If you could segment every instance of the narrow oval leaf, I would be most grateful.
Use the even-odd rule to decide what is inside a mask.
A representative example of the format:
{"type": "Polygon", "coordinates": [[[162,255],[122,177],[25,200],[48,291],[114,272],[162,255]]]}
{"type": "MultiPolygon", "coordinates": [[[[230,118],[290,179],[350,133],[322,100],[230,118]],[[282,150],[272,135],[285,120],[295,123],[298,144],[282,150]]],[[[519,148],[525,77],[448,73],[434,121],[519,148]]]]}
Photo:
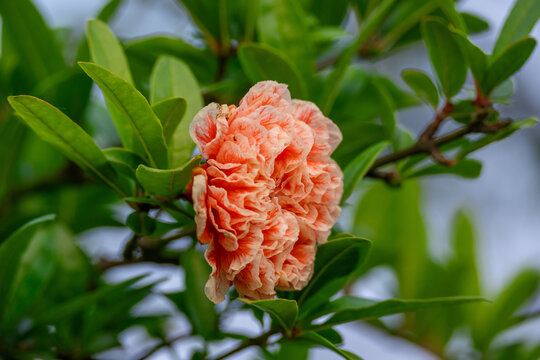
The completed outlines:
{"type": "Polygon", "coordinates": [[[404,70],[401,75],[403,79],[407,84],[417,95],[421,99],[429,104],[433,105],[433,108],[437,108],[439,101],[439,95],[437,89],[435,85],[429,76],[422,72],[417,70],[404,70]]]}
{"type": "Polygon", "coordinates": [[[269,314],[279,322],[283,327],[286,331],[290,331],[293,327],[296,321],[298,314],[298,303],[294,300],[281,299],[263,300],[256,300],[254,301],[246,299],[240,298],[239,300],[249,305],[257,308],[269,314]]]}
{"type": "Polygon", "coordinates": [[[480,176],[482,168],[482,164],[480,161],[472,159],[460,159],[456,165],[450,167],[439,164],[435,164],[429,165],[425,167],[414,171],[409,174],[405,175],[406,178],[413,178],[433,175],[450,174],[472,179],[480,176]]]}
{"type": "Polygon", "coordinates": [[[87,34],[88,44],[91,56],[93,62],[104,67],[120,77],[129,83],[133,85],[133,81],[125,53],[122,47],[116,37],[109,28],[106,23],[100,20],[89,20],[87,27],[87,34]]]}
{"type": "Polygon", "coordinates": [[[131,192],[129,184],[118,176],[116,172],[111,167],[102,151],[88,134],[68,117],[55,107],[37,98],[30,96],[16,96],[8,98],[9,103],[24,121],[31,128],[44,140],[57,147],[69,158],[75,162],[80,166],[88,170],[96,177],[105,183],[122,196],[128,196],[131,192]]]}
{"type": "Polygon", "coordinates": [[[214,304],[206,297],[204,290],[205,284],[209,277],[211,270],[201,254],[194,248],[193,248],[181,255],[181,262],[185,269],[189,269],[191,272],[185,272],[186,291],[183,292],[183,308],[196,332],[200,334],[207,339],[218,336],[219,332],[218,327],[218,316],[216,312],[214,304]]]}
{"type": "Polygon", "coordinates": [[[132,129],[136,137],[138,146],[134,146],[133,150],[148,160],[150,165],[157,168],[168,168],[168,156],[162,129],[160,121],[154,113],[143,95],[131,85],[123,79],[101,66],[90,63],[78,63],[81,67],[98,85],[102,90],[107,100],[114,105],[114,109],[122,115],[123,125],[132,129]]]}
{"type": "Polygon", "coordinates": [[[31,0],[21,0],[19,1],[0,1],[0,14],[2,18],[2,31],[4,39],[4,43],[8,33],[13,47],[24,61],[25,76],[30,78],[32,88],[38,82],[66,68],[61,49],[52,31],[50,30],[31,0]]]}
{"type": "Polygon", "coordinates": [[[299,296],[298,301],[300,308],[300,319],[310,314],[311,311],[316,310],[323,305],[349,281],[350,276],[357,268],[361,266],[371,246],[371,242],[365,239],[358,238],[348,234],[341,234],[341,235],[318,247],[316,257],[313,277],[309,283],[299,296]]]}
{"type": "Polygon", "coordinates": [[[462,87],[465,81],[467,72],[466,62],[460,48],[454,39],[447,25],[435,19],[431,19],[423,22],[422,27],[422,35],[425,43],[434,69],[441,84],[445,96],[449,99],[458,93],[462,87]]]}
{"type": "Polygon", "coordinates": [[[512,9],[501,30],[493,51],[493,55],[496,56],[512,43],[528,35],[540,17],[540,0],[516,0],[512,9]]]}
{"type": "Polygon", "coordinates": [[[136,174],[138,180],[145,190],[151,193],[170,199],[172,199],[184,192],[192,177],[192,170],[196,167],[200,165],[201,158],[200,156],[196,156],[187,163],[184,167],[170,170],[161,170],[148,167],[144,165],[140,165],[137,169],[136,174]]]}
{"type": "Polygon", "coordinates": [[[532,38],[526,38],[512,44],[493,59],[487,70],[483,84],[486,94],[490,94],[495,88],[517,71],[524,65],[532,53],[536,45],[536,40],[532,38]]]}
{"type": "Polygon", "coordinates": [[[361,360],[360,357],[348,351],[339,348],[326,338],[315,332],[307,331],[300,336],[299,339],[310,342],[316,345],[324,347],[333,351],[341,356],[345,359],[350,360],[361,360]]]}
{"type": "Polygon", "coordinates": [[[492,306],[486,309],[486,313],[476,325],[473,329],[473,340],[480,350],[487,348],[496,335],[507,328],[511,322],[511,318],[525,303],[529,302],[540,286],[540,273],[535,269],[526,269],[522,271],[506,285],[492,306]]]}
{"type": "Polygon", "coordinates": [[[364,150],[353,160],[348,164],[344,170],[344,187],[342,199],[342,204],[346,201],[352,193],[361,180],[367,173],[379,155],[389,144],[389,142],[385,141],[371,146],[364,150]]]}
{"type": "Polygon", "coordinates": [[[197,81],[190,69],[185,63],[180,60],[170,56],[161,56],[157,61],[151,75],[151,93],[150,98],[153,105],[170,98],[176,97],[180,97],[185,99],[187,103],[187,108],[184,116],[185,120],[180,122],[172,137],[171,152],[171,167],[177,167],[189,160],[195,147],[194,143],[190,137],[189,132],[189,127],[193,118],[203,106],[203,100],[199,86],[197,81]]]}
{"type": "Polygon", "coordinates": [[[187,109],[187,103],[185,99],[180,97],[173,97],[161,101],[153,105],[152,108],[154,112],[160,120],[163,128],[163,132],[167,145],[170,145],[173,135],[181,120],[183,119],[187,109]]]}
{"type": "Polygon", "coordinates": [[[54,216],[47,216],[33,221],[23,226],[0,245],[0,264],[2,264],[2,271],[0,271],[0,334],[5,334],[25,312],[41,295],[50,280],[54,270],[54,250],[55,245],[54,216]]]}
{"type": "MultiPolygon", "coordinates": [[[[484,76],[487,69],[488,59],[487,55],[479,48],[470,41],[466,34],[458,30],[452,30],[452,33],[457,43],[460,47],[465,57],[473,75],[478,84],[482,87],[484,76]]],[[[481,89],[485,92],[483,88],[481,89]]]]}
{"type": "Polygon", "coordinates": [[[127,149],[123,148],[108,148],[103,151],[106,157],[111,163],[112,166],[120,173],[122,173],[134,179],[136,179],[135,171],[140,164],[146,164],[146,162],[137,154],[127,149]]]}
{"type": "Polygon", "coordinates": [[[278,82],[288,84],[290,90],[294,98],[306,98],[306,85],[295,65],[291,62],[278,50],[274,49],[267,45],[251,43],[241,45],[238,50],[238,54],[240,62],[244,71],[252,83],[254,83],[265,80],[274,80],[278,82]]]}
{"type": "Polygon", "coordinates": [[[321,325],[313,325],[307,328],[318,329],[328,328],[340,324],[354,321],[370,319],[406,312],[408,312],[437,307],[487,301],[485,298],[477,297],[449,297],[447,298],[437,298],[413,300],[392,299],[365,306],[359,301],[359,308],[348,308],[342,311],[337,310],[333,316],[321,325]]]}

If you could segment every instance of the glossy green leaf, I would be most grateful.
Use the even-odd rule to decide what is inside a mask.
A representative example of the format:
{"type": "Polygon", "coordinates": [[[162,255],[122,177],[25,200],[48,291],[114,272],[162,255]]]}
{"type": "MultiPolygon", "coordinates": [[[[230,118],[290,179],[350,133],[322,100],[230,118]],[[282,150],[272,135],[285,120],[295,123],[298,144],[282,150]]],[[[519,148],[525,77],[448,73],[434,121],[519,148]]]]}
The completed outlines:
{"type": "Polygon", "coordinates": [[[318,331],[317,332],[317,333],[333,343],[333,344],[338,345],[343,344],[343,339],[340,333],[335,330],[331,328],[327,328],[329,329],[325,329],[318,331]]]}
{"type": "Polygon", "coordinates": [[[466,13],[468,12],[462,12],[461,15],[463,19],[470,34],[474,34],[479,33],[485,31],[489,29],[489,24],[487,21],[480,17],[474,14],[466,13]]]}
{"type": "Polygon", "coordinates": [[[509,45],[526,36],[527,36],[540,17],[540,0],[516,0],[513,7],[502,28],[499,35],[493,51],[493,55],[496,56],[503,52],[509,45]]]}
{"type": "Polygon", "coordinates": [[[2,268],[0,275],[0,333],[4,333],[10,329],[40,297],[51,279],[54,269],[55,236],[60,235],[54,225],[54,216],[48,216],[28,223],[13,234],[0,246],[0,261],[2,268]]]}
{"type": "Polygon", "coordinates": [[[107,69],[120,77],[129,83],[133,85],[133,81],[125,53],[122,47],[105,22],[98,20],[89,20],[87,27],[87,34],[89,49],[93,62],[107,69]]]}
{"type": "Polygon", "coordinates": [[[221,39],[220,16],[220,11],[217,10],[219,1],[220,2],[224,0],[177,0],[178,2],[183,4],[188,11],[196,25],[205,35],[217,39],[221,39]]]}
{"type": "Polygon", "coordinates": [[[304,79],[308,84],[314,72],[314,59],[312,37],[307,21],[307,17],[300,3],[295,0],[274,0],[275,14],[278,23],[277,27],[281,42],[281,48],[285,54],[297,67],[300,73],[304,75],[304,79]]]}
{"type": "Polygon", "coordinates": [[[29,96],[18,96],[9,98],[9,103],[29,127],[31,127],[42,139],[58,148],[69,158],[75,162],[80,166],[88,170],[96,177],[108,185],[118,193],[123,196],[130,194],[129,185],[119,177],[109,164],[104,154],[87,133],[59,110],[53,106],[39,99],[29,96]]]}
{"type": "Polygon", "coordinates": [[[485,89],[486,94],[490,94],[495,88],[517,71],[524,65],[532,53],[536,45],[536,41],[532,38],[525,38],[510,45],[496,56],[491,61],[484,79],[482,88],[485,89]]]}
{"type": "Polygon", "coordinates": [[[455,41],[447,25],[436,19],[431,19],[423,22],[422,27],[422,34],[434,69],[441,84],[445,96],[450,99],[460,91],[465,81],[467,72],[466,62],[459,46],[455,41]]]}
{"type": "Polygon", "coordinates": [[[475,79],[478,84],[482,86],[485,73],[487,71],[488,59],[487,55],[479,48],[470,41],[465,33],[461,32],[457,30],[453,30],[453,34],[454,38],[460,47],[475,79]]]}
{"type": "Polygon", "coordinates": [[[329,113],[334,105],[341,83],[350,64],[354,56],[365,41],[367,41],[380,24],[385,20],[388,14],[392,9],[396,0],[383,0],[378,6],[363,23],[356,38],[340,55],[334,67],[327,80],[318,102],[321,106],[324,113],[329,113]]]}
{"type": "Polygon", "coordinates": [[[182,61],[173,57],[167,56],[162,56],[157,61],[152,72],[151,79],[151,103],[155,105],[157,103],[172,97],[180,97],[185,99],[187,103],[187,108],[184,116],[185,120],[180,122],[172,138],[171,153],[171,167],[177,167],[189,160],[195,147],[195,145],[189,134],[189,127],[193,118],[204,105],[199,86],[189,67],[182,61]]]}
{"type": "Polygon", "coordinates": [[[187,103],[185,99],[180,97],[172,97],[158,102],[152,106],[153,112],[157,115],[161,122],[166,143],[170,146],[175,130],[183,119],[187,109],[187,103]]]}
{"type": "Polygon", "coordinates": [[[437,89],[435,85],[429,76],[422,72],[417,70],[404,70],[401,75],[403,79],[412,90],[417,94],[419,98],[431,105],[435,108],[437,108],[439,101],[439,97],[437,89]]]}
{"type": "Polygon", "coordinates": [[[135,234],[142,235],[147,235],[145,236],[151,235],[155,231],[156,227],[156,221],[148,216],[148,213],[140,212],[133,212],[126,218],[126,224],[135,234]]]}
{"type": "Polygon", "coordinates": [[[350,162],[344,170],[344,183],[342,200],[342,204],[347,200],[364,176],[366,175],[370,168],[382,151],[388,147],[389,143],[385,141],[371,146],[360,153],[355,159],[350,162]]]}
{"type": "Polygon", "coordinates": [[[137,154],[127,149],[123,148],[108,148],[103,151],[107,159],[111,164],[118,172],[128,176],[134,179],[136,179],[135,171],[140,164],[146,164],[146,162],[137,154]]]}
{"type": "Polygon", "coordinates": [[[121,6],[124,1],[125,0],[110,0],[101,10],[96,18],[104,22],[111,20],[121,6]]]}
{"type": "Polygon", "coordinates": [[[296,66],[285,57],[280,51],[263,44],[250,43],[241,45],[238,50],[238,56],[245,73],[253,83],[265,80],[273,80],[278,82],[287,84],[291,93],[294,98],[306,98],[306,86],[296,66]]]}
{"type": "Polygon", "coordinates": [[[295,300],[280,299],[264,300],[251,300],[240,298],[239,300],[249,305],[257,308],[269,314],[281,324],[286,331],[291,331],[297,319],[298,313],[298,306],[295,300]]]}
{"type": "Polygon", "coordinates": [[[184,191],[191,180],[192,176],[192,170],[196,167],[200,165],[201,157],[197,155],[181,168],[166,170],[153,169],[141,164],[136,171],[137,178],[146,191],[169,199],[173,199],[184,191]]]}
{"type": "Polygon", "coordinates": [[[468,32],[466,24],[461,14],[456,9],[456,5],[454,0],[438,0],[441,8],[446,15],[450,21],[450,23],[458,29],[466,33],[468,32]]]}
{"type": "Polygon", "coordinates": [[[338,311],[324,323],[320,325],[313,325],[308,328],[315,329],[322,329],[334,326],[340,324],[354,321],[372,319],[395,314],[420,310],[435,307],[458,305],[476,302],[486,301],[486,299],[479,297],[451,297],[447,298],[437,298],[414,300],[407,300],[393,299],[384,301],[369,305],[364,305],[359,301],[360,307],[356,308],[349,308],[342,311],[338,311]]]}
{"type": "Polygon", "coordinates": [[[323,244],[318,247],[315,263],[314,274],[311,280],[301,293],[298,299],[300,307],[300,318],[304,317],[324,304],[348,282],[352,273],[361,266],[371,246],[371,242],[367,240],[344,234],[323,244]]]}
{"type": "Polygon", "coordinates": [[[330,341],[316,332],[308,331],[302,334],[299,339],[310,342],[316,345],[324,347],[338,354],[345,359],[350,360],[362,360],[359,356],[345,350],[341,349],[336,346],[330,341]]]}
{"type": "Polygon", "coordinates": [[[94,291],[86,293],[69,300],[68,302],[56,305],[52,307],[35,317],[35,325],[46,324],[53,322],[59,322],[76,314],[92,308],[97,302],[108,298],[116,300],[115,298],[126,296],[126,290],[134,284],[146,276],[147,275],[142,275],[117,284],[102,286],[94,291]]]}
{"type": "Polygon", "coordinates": [[[462,146],[457,158],[463,158],[468,154],[492,143],[498,141],[505,139],[516,131],[523,128],[528,128],[536,125],[539,121],[535,118],[524,119],[526,120],[515,121],[504,129],[493,134],[489,134],[485,135],[479,139],[467,143],[462,146]]]}
{"type": "Polygon", "coordinates": [[[186,312],[195,331],[207,339],[216,336],[218,332],[218,317],[213,303],[206,297],[204,289],[210,275],[211,270],[205,260],[194,247],[188,251],[183,253],[180,260],[185,269],[190,269],[185,274],[186,291],[184,293],[184,300],[183,304],[186,312]]]}
{"type": "MultiPolygon", "coordinates": [[[[202,49],[197,48],[183,40],[179,38],[168,37],[164,36],[154,36],[128,42],[125,46],[130,63],[144,70],[143,77],[149,76],[144,74],[150,73],[157,60],[160,56],[167,55],[181,60],[187,64],[199,82],[207,84],[215,81],[217,72],[217,61],[208,48],[202,49]]],[[[147,78],[140,81],[147,81],[147,78]]]]}
{"type": "Polygon", "coordinates": [[[433,175],[450,174],[472,179],[480,176],[482,168],[482,162],[472,159],[460,159],[456,165],[450,167],[439,164],[435,164],[429,165],[425,167],[414,171],[406,175],[407,178],[411,178],[427,176],[433,175]]]}
{"type": "Polygon", "coordinates": [[[538,271],[530,269],[523,271],[508,284],[507,284],[502,292],[491,307],[485,309],[485,313],[481,314],[481,320],[474,325],[476,325],[473,329],[473,339],[477,347],[483,350],[488,348],[490,344],[498,333],[507,328],[511,318],[538,290],[540,283],[540,275],[538,271]]]}
{"type": "Polygon", "coordinates": [[[103,67],[92,63],[78,63],[81,67],[98,85],[102,90],[109,103],[114,105],[115,110],[122,114],[123,126],[129,127],[136,136],[136,143],[131,149],[148,160],[149,164],[154,167],[163,168],[167,168],[168,164],[168,156],[162,129],[160,121],[154,113],[143,95],[127,82],[103,67]]]}
{"type": "Polygon", "coordinates": [[[11,44],[25,63],[23,78],[29,81],[28,85],[33,87],[38,82],[65,69],[65,64],[60,47],[53,33],[47,26],[45,22],[31,0],[21,0],[19,1],[0,1],[0,14],[2,18],[3,30],[12,39],[11,44]]]}

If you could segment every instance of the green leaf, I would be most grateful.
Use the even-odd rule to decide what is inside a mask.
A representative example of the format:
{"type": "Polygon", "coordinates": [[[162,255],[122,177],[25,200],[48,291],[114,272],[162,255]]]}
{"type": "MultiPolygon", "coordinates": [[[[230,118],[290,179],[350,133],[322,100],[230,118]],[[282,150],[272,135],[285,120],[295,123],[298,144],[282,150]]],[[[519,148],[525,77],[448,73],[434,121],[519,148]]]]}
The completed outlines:
{"type": "Polygon", "coordinates": [[[295,300],[280,299],[264,300],[252,300],[240,298],[237,299],[249,305],[257,308],[269,314],[278,321],[286,331],[291,331],[297,319],[298,313],[298,306],[295,300]]]}
{"type": "Polygon", "coordinates": [[[390,142],[384,141],[371,146],[364,150],[353,160],[347,165],[343,172],[344,174],[344,181],[342,201],[341,202],[343,203],[347,200],[363,178],[367,173],[381,152],[388,147],[389,143],[390,142]]]}
{"type": "Polygon", "coordinates": [[[182,3],[188,11],[197,27],[207,36],[217,39],[221,39],[220,16],[220,11],[217,11],[218,3],[214,0],[176,0],[182,3]]]}
{"type": "Polygon", "coordinates": [[[263,44],[250,43],[241,45],[238,50],[238,54],[240,62],[244,71],[252,83],[254,83],[265,80],[273,80],[278,82],[287,84],[294,98],[306,98],[306,86],[296,66],[285,57],[280,51],[263,44]]]}
{"type": "Polygon", "coordinates": [[[302,8],[301,4],[295,0],[274,0],[275,14],[278,23],[277,27],[281,42],[281,48],[288,58],[297,66],[299,71],[303,74],[305,82],[309,83],[314,72],[314,59],[312,37],[307,21],[307,17],[302,8]]]}
{"type": "Polygon", "coordinates": [[[463,32],[468,33],[468,30],[465,22],[461,14],[456,9],[456,3],[452,0],[438,0],[441,8],[444,12],[450,21],[450,23],[463,32]]]}
{"type": "Polygon", "coordinates": [[[186,290],[184,293],[184,308],[196,333],[200,334],[207,339],[217,336],[218,332],[218,317],[213,303],[209,301],[204,292],[205,284],[210,275],[211,269],[201,255],[194,247],[188,251],[183,253],[181,257],[181,262],[184,268],[189,270],[185,272],[185,278],[186,290]]]}
{"type": "Polygon", "coordinates": [[[185,120],[180,122],[172,137],[171,156],[171,166],[176,167],[186,162],[191,156],[195,145],[189,134],[189,127],[193,118],[203,106],[203,101],[200,88],[196,80],[188,66],[180,60],[169,56],[162,56],[157,61],[152,72],[151,79],[151,93],[150,98],[153,105],[170,98],[175,97],[180,97],[185,99],[187,103],[187,108],[184,116],[185,120]]]}
{"type": "Polygon", "coordinates": [[[111,164],[118,172],[128,176],[132,178],[132,179],[136,179],[135,171],[140,164],[146,164],[146,162],[137,154],[127,149],[123,148],[108,148],[103,151],[107,159],[111,164]]]}
{"type": "Polygon", "coordinates": [[[75,162],[80,166],[88,170],[96,177],[105,183],[122,196],[126,196],[131,193],[130,186],[117,175],[108,162],[104,154],[87,133],[58,109],[51,105],[39,99],[29,96],[18,96],[8,98],[9,103],[29,127],[31,127],[42,139],[58,148],[69,158],[75,162]]]}
{"type": "Polygon", "coordinates": [[[101,10],[96,18],[102,21],[107,22],[114,16],[123,2],[123,0],[110,0],[101,10]]]}
{"type": "Polygon", "coordinates": [[[34,303],[39,299],[50,280],[54,270],[55,237],[58,231],[54,226],[54,216],[47,216],[33,221],[25,225],[8,238],[0,247],[0,261],[2,268],[0,275],[0,333],[5,334],[34,303]]]}
{"type": "Polygon", "coordinates": [[[480,176],[482,168],[482,162],[472,159],[460,159],[456,165],[450,167],[439,164],[435,164],[429,165],[425,167],[414,171],[406,175],[407,178],[413,178],[433,175],[450,174],[472,179],[480,176]]]}
{"type": "Polygon", "coordinates": [[[371,246],[371,242],[367,240],[359,238],[346,234],[342,234],[335,239],[332,239],[318,247],[313,276],[311,280],[301,293],[298,299],[298,303],[300,306],[300,318],[304,317],[324,304],[336,293],[345,286],[353,272],[361,266],[371,246]]]}
{"type": "Polygon", "coordinates": [[[167,168],[168,162],[167,150],[160,121],[154,113],[143,95],[127,82],[103,67],[92,63],[78,63],[81,67],[98,85],[102,90],[109,103],[113,105],[113,109],[122,114],[122,126],[128,127],[136,136],[136,141],[130,149],[147,159],[151,166],[161,168],[167,168]]]}
{"type": "Polygon", "coordinates": [[[495,88],[517,71],[524,65],[532,53],[536,45],[536,41],[532,38],[525,38],[510,45],[496,56],[491,62],[488,68],[482,87],[486,94],[490,94],[495,88]]]}
{"type": "Polygon", "coordinates": [[[133,85],[133,81],[125,53],[122,47],[105,22],[98,20],[89,20],[87,27],[87,35],[89,48],[92,60],[95,63],[102,66],[123,79],[132,85],[133,85]]]}
{"type": "Polygon", "coordinates": [[[137,178],[146,191],[159,195],[168,199],[173,199],[180,194],[184,192],[192,177],[192,170],[196,167],[200,165],[201,157],[197,155],[181,168],[166,170],[153,169],[141,164],[136,171],[137,178]]]}
{"type": "Polygon", "coordinates": [[[175,131],[182,119],[183,119],[187,109],[187,103],[185,99],[180,97],[172,97],[158,102],[152,106],[153,112],[157,115],[161,122],[166,143],[170,145],[175,131]]]}
{"type": "Polygon", "coordinates": [[[422,33],[431,61],[446,97],[450,99],[459,92],[465,82],[467,71],[466,62],[460,48],[454,39],[447,25],[436,19],[431,19],[423,22],[422,27],[422,33]]]}
{"type": "Polygon", "coordinates": [[[358,50],[369,38],[382,22],[386,19],[389,12],[391,12],[396,0],[383,0],[378,6],[368,17],[363,23],[356,38],[340,55],[333,70],[330,74],[325,86],[318,101],[324,113],[329,113],[333,106],[339,90],[343,78],[353,58],[356,54],[358,50]]]}
{"type": "Polygon", "coordinates": [[[361,360],[360,357],[350,352],[341,349],[336,346],[330,341],[316,332],[309,331],[302,334],[298,339],[310,342],[316,345],[324,347],[333,351],[341,356],[345,359],[350,360],[361,360]]]}
{"type": "MultiPolygon", "coordinates": [[[[199,82],[206,84],[214,82],[217,74],[217,61],[209,49],[202,49],[196,48],[182,39],[163,36],[157,36],[153,37],[145,38],[126,43],[126,52],[130,60],[130,64],[135,65],[143,69],[143,77],[147,77],[146,73],[150,73],[158,58],[163,55],[168,55],[182,60],[187,64],[199,82]]],[[[147,81],[147,78],[141,80],[147,81]]]]}
{"type": "Polygon", "coordinates": [[[498,333],[507,328],[511,318],[537,291],[540,284],[540,275],[538,270],[527,269],[523,271],[507,285],[505,287],[492,306],[486,309],[480,321],[476,323],[473,329],[473,340],[478,349],[482,350],[487,349],[492,341],[498,333]]]}
{"type": "Polygon", "coordinates": [[[324,329],[320,331],[317,331],[317,333],[333,343],[333,344],[338,345],[343,344],[343,339],[339,332],[331,328],[327,328],[329,329],[324,329]]]}
{"type": "Polygon", "coordinates": [[[347,308],[342,311],[338,311],[329,319],[321,325],[312,325],[306,328],[318,330],[328,328],[336,325],[354,321],[371,319],[406,312],[408,312],[435,307],[447,306],[464,304],[482,301],[486,301],[486,299],[479,297],[450,297],[446,298],[437,298],[413,300],[407,300],[393,299],[366,305],[363,301],[359,301],[359,307],[355,308],[347,308]]]}
{"type": "Polygon", "coordinates": [[[502,140],[508,137],[516,131],[522,128],[526,128],[534,126],[539,122],[536,118],[530,118],[523,120],[514,122],[504,129],[493,134],[488,134],[475,141],[469,142],[463,145],[457,157],[458,158],[463,158],[468,154],[490,144],[491,143],[502,140]]]}
{"type": "MultiPolygon", "coordinates": [[[[35,326],[41,324],[56,323],[62,320],[70,317],[76,314],[92,308],[97,302],[107,298],[114,299],[126,295],[126,290],[134,284],[145,277],[147,275],[142,275],[117,284],[101,286],[96,290],[76,297],[65,303],[58,304],[35,316],[35,326]]],[[[106,317],[104,313],[102,317],[106,317]]]]}
{"type": "Polygon", "coordinates": [[[412,90],[424,101],[433,106],[433,108],[437,108],[439,101],[439,97],[437,89],[435,85],[429,76],[422,72],[417,70],[404,70],[401,75],[403,79],[412,90]]]}
{"type": "Polygon", "coordinates": [[[463,19],[470,34],[474,34],[479,33],[485,31],[489,29],[489,23],[485,20],[473,14],[462,12],[461,15],[463,19]]]}
{"type": "Polygon", "coordinates": [[[156,223],[155,219],[150,218],[147,213],[141,212],[135,212],[130,213],[126,220],[126,224],[135,234],[148,236],[155,232],[156,227],[156,223]]]}
{"type": "Polygon", "coordinates": [[[493,51],[493,55],[496,56],[503,52],[509,45],[526,36],[527,36],[540,17],[540,0],[516,0],[512,9],[505,22],[501,30],[493,51]]]}
{"type": "Polygon", "coordinates": [[[455,40],[460,47],[462,51],[474,77],[477,83],[482,86],[483,81],[485,73],[487,69],[488,59],[487,55],[479,48],[470,41],[465,33],[457,30],[451,30],[455,40]]]}
{"type": "Polygon", "coordinates": [[[28,85],[33,87],[38,82],[66,68],[60,47],[53,33],[47,26],[45,22],[36,8],[30,0],[22,0],[18,1],[0,1],[0,14],[2,18],[3,33],[11,38],[11,44],[18,53],[21,60],[24,60],[24,71],[23,76],[29,83],[28,85]]]}

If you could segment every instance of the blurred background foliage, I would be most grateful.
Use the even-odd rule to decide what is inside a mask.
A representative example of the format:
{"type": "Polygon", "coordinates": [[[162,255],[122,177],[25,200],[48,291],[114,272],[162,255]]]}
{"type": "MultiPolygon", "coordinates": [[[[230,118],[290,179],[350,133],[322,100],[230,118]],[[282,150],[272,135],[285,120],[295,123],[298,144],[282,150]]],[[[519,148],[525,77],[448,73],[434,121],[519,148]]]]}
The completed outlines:
{"type": "MultiPolygon", "coordinates": [[[[380,270],[392,272],[396,284],[386,284],[388,298],[418,299],[476,294],[493,299],[493,303],[424,310],[398,317],[367,320],[369,327],[416,344],[442,359],[540,359],[540,339],[505,338],[505,333],[539,316],[535,305],[540,279],[537,269],[524,269],[496,294],[483,285],[474,218],[465,210],[454,214],[450,250],[442,260],[431,254],[419,178],[443,174],[473,179],[481,175],[482,163],[468,154],[536,122],[532,119],[510,122],[503,110],[515,91],[511,76],[528,60],[536,42],[527,36],[540,16],[539,0],[517,0],[489,56],[471,42],[468,36],[488,30],[489,24],[478,14],[462,13],[452,0],[178,0],[193,22],[195,37],[157,35],[119,41],[105,25],[120,14],[127,0],[110,0],[87,26],[87,37],[77,38],[67,28],[50,29],[31,0],[0,0],[2,31],[0,65],[0,309],[0,357],[21,359],[44,358],[75,359],[122,357],[120,335],[126,330],[140,325],[158,345],[145,348],[135,358],[150,358],[177,341],[196,338],[192,358],[207,358],[210,344],[229,339],[245,340],[247,336],[223,330],[229,313],[247,309],[234,301],[216,309],[204,296],[202,290],[209,273],[200,252],[175,231],[193,226],[182,214],[192,210],[184,202],[157,221],[155,197],[146,200],[146,212],[134,216],[109,187],[96,181],[32,131],[13,113],[6,97],[29,93],[54,105],[92,136],[101,148],[119,147],[128,140],[113,127],[119,116],[77,63],[94,61],[135,86],[154,106],[172,96],[186,100],[173,104],[183,120],[171,128],[169,168],[176,168],[188,161],[194,148],[185,132],[193,115],[207,102],[236,103],[254,82],[270,79],[288,84],[293,97],[313,101],[340,127],[345,139],[333,156],[345,171],[349,195],[338,230],[370,239],[374,242],[368,259],[351,274],[343,295],[358,295],[366,281],[380,270]],[[121,259],[103,259],[81,251],[77,238],[88,229],[126,226],[149,242],[132,249],[128,240],[121,259]],[[137,260],[182,265],[186,274],[181,291],[162,293],[156,279],[137,277],[124,281],[108,281],[107,273],[137,260]],[[401,83],[371,66],[422,40],[426,46],[435,75],[403,68],[401,83]],[[422,126],[444,121],[452,123],[449,139],[424,130],[418,136],[398,119],[402,111],[421,106],[432,109],[433,117],[423,120],[422,126]],[[138,313],[136,305],[152,296],[168,299],[189,324],[190,331],[175,339],[170,314],[138,313]],[[167,234],[173,238],[162,247],[151,242],[167,234]]],[[[259,357],[305,359],[314,342],[285,342],[278,348],[260,349],[259,357]]],[[[128,167],[118,171],[133,172],[130,182],[148,190],[146,183],[128,167]]],[[[329,331],[323,336],[336,345],[343,341],[339,333],[329,331]]],[[[260,310],[252,310],[264,329],[270,322],[260,310]]],[[[108,161],[125,164],[108,151],[108,161]]]]}

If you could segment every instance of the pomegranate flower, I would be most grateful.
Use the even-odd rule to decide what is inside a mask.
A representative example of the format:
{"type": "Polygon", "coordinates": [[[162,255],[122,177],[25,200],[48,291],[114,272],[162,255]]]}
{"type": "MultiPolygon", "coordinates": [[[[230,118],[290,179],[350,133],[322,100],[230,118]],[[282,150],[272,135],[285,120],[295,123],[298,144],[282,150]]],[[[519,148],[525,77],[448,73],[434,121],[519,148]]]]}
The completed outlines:
{"type": "Polygon", "coordinates": [[[299,290],[307,284],[312,274],[317,244],[325,242],[341,211],[339,204],[343,187],[343,176],[339,166],[329,157],[343,138],[338,127],[321,113],[317,106],[310,102],[291,99],[287,86],[271,81],[264,81],[253,86],[240,102],[239,106],[210,104],[201,110],[194,118],[190,128],[191,136],[198,146],[206,164],[194,170],[191,192],[196,213],[197,236],[200,243],[208,246],[205,256],[213,270],[204,290],[209,299],[215,303],[222,302],[230,286],[234,285],[241,296],[256,299],[272,298],[277,290],[299,290]]]}

